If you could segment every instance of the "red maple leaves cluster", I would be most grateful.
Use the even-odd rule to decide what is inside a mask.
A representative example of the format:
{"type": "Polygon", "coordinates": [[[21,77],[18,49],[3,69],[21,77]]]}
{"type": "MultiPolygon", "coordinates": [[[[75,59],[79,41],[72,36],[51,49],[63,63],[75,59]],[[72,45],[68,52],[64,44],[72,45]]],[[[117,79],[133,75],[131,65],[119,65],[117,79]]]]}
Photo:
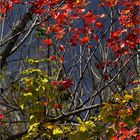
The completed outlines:
{"type": "Polygon", "coordinates": [[[120,14],[119,18],[118,18],[120,23],[118,24],[120,24],[122,28],[120,30],[120,28],[115,30],[110,33],[110,37],[108,41],[108,46],[112,49],[114,50],[117,55],[123,55],[132,54],[133,52],[133,48],[134,50],[139,43],[140,43],[139,40],[139,26],[138,28],[139,22],[139,14],[138,7],[140,4],[138,1],[133,0],[127,1],[129,0],[124,0],[120,2],[120,6],[121,5],[123,9],[120,14]]]}
{"type": "MultiPolygon", "coordinates": [[[[91,40],[97,43],[99,42],[99,35],[95,33],[95,29],[102,30],[105,26],[102,19],[106,18],[106,15],[102,13],[101,14],[97,14],[91,10],[87,11],[86,7],[90,2],[87,0],[67,0],[60,6],[62,0],[39,0],[28,2],[23,2],[20,0],[0,0],[0,14],[5,14],[9,11],[13,10],[15,4],[26,4],[31,5],[33,13],[39,15],[42,21],[41,25],[45,33],[46,37],[41,38],[41,41],[44,46],[46,46],[44,49],[54,47],[59,54],[58,57],[52,52],[49,58],[52,62],[53,61],[58,59],[59,62],[63,64],[65,62],[64,57],[64,53],[68,46],[86,46],[91,49],[94,48],[91,44],[91,40]],[[83,24],[83,28],[76,25],[80,23],[79,22],[83,24]],[[62,42],[66,42],[65,45],[66,46],[62,45],[62,42]],[[48,15],[51,17],[48,19],[48,15]],[[46,21],[47,18],[47,23],[46,21]]],[[[119,25],[118,29],[117,27],[110,32],[109,38],[107,38],[107,44],[110,49],[114,51],[117,57],[122,56],[131,55],[139,44],[139,19],[139,10],[138,6],[140,6],[140,2],[136,0],[121,0],[123,1],[115,0],[103,0],[100,6],[107,6],[112,8],[119,5],[121,7],[117,19],[117,24],[119,25]]],[[[120,129],[116,131],[116,136],[113,137],[113,140],[120,140],[131,137],[137,137],[136,132],[139,128],[135,128],[131,130],[128,129],[126,124],[120,121],[118,125],[120,129]]],[[[73,85],[73,82],[70,78],[65,80],[59,80],[51,82],[51,85],[59,90],[66,90],[73,85]]],[[[110,66],[115,65],[116,61],[104,61],[101,63],[95,63],[97,69],[103,69],[110,66]]],[[[52,105],[56,109],[62,108],[62,106],[59,102],[52,105]]],[[[110,79],[108,75],[104,74],[103,76],[106,80],[110,79]]],[[[5,116],[2,114],[0,114],[0,120],[4,119],[5,116]]],[[[126,113],[132,113],[130,110],[126,113]]],[[[48,103],[45,104],[48,105],[48,103]]]]}
{"type": "Polygon", "coordinates": [[[59,90],[62,86],[65,90],[66,89],[70,88],[73,84],[73,81],[71,79],[67,79],[63,81],[61,80],[51,82],[51,85],[57,87],[58,89],[59,90]]]}
{"type": "Polygon", "coordinates": [[[138,133],[140,130],[138,127],[132,128],[134,129],[129,129],[128,124],[127,124],[123,122],[118,122],[119,130],[116,130],[116,135],[118,136],[114,136],[110,139],[113,140],[122,140],[136,138],[136,140],[139,140],[140,136],[138,133]]]}
{"type": "Polygon", "coordinates": [[[113,7],[117,5],[119,1],[120,0],[104,0],[105,4],[110,7],[113,7]]]}
{"type": "Polygon", "coordinates": [[[6,14],[6,12],[14,10],[13,9],[15,4],[17,4],[21,3],[21,0],[8,0],[4,1],[6,0],[1,0],[0,3],[0,13],[2,14],[6,14]]]}

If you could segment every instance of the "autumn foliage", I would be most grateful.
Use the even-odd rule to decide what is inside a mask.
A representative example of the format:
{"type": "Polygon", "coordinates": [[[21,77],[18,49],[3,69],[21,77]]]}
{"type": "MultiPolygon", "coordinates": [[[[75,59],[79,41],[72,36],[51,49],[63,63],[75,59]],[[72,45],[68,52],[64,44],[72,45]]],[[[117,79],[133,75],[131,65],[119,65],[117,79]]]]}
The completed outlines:
{"type": "Polygon", "coordinates": [[[1,55],[1,80],[5,82],[9,81],[8,86],[3,89],[2,97],[0,103],[0,121],[2,136],[3,140],[16,139],[29,140],[36,139],[57,140],[74,139],[87,140],[107,139],[110,140],[140,140],[139,129],[140,122],[139,113],[140,106],[139,102],[140,92],[140,73],[139,22],[139,8],[140,2],[136,0],[103,0],[99,1],[85,0],[37,0],[33,1],[11,0],[0,0],[0,24],[4,30],[4,22],[8,21],[7,24],[11,36],[7,39],[1,35],[0,45],[3,47],[1,55]],[[23,48],[23,53],[18,61],[15,65],[21,67],[13,70],[11,76],[6,73],[10,69],[8,65],[10,60],[9,57],[16,55],[21,51],[20,48],[23,48]],[[20,15],[18,24],[10,26],[10,18],[18,8],[28,9],[20,15]],[[35,47],[29,42],[37,41],[35,47]],[[27,49],[23,47],[24,42],[27,43],[27,49]],[[10,42],[9,48],[5,46],[10,42]],[[14,133],[9,133],[12,129],[14,133]],[[25,40],[30,37],[29,41],[25,40]]]}

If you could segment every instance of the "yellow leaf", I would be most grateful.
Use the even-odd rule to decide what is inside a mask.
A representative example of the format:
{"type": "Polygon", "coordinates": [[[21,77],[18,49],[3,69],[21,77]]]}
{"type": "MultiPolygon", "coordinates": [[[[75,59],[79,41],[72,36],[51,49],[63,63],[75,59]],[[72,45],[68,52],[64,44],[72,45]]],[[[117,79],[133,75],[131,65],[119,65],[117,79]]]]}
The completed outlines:
{"type": "Polygon", "coordinates": [[[133,96],[131,95],[126,94],[124,97],[127,101],[128,100],[133,99],[133,96]]]}
{"type": "Polygon", "coordinates": [[[31,121],[34,117],[34,115],[31,115],[30,118],[31,121]]]}
{"type": "Polygon", "coordinates": [[[24,104],[23,104],[19,106],[21,107],[19,108],[24,109],[24,104]]]}
{"type": "Polygon", "coordinates": [[[91,121],[86,121],[85,124],[86,125],[89,127],[94,127],[96,125],[91,121]]]}
{"type": "Polygon", "coordinates": [[[82,0],[76,0],[76,4],[79,4],[81,1],[82,0]]]}
{"type": "Polygon", "coordinates": [[[55,128],[57,128],[57,126],[50,123],[45,123],[44,126],[46,129],[51,129],[51,130],[55,128]]]}
{"type": "Polygon", "coordinates": [[[55,128],[53,131],[53,135],[59,135],[63,134],[63,131],[59,128],[55,128]]]}
{"type": "Polygon", "coordinates": [[[102,115],[100,114],[98,117],[99,121],[100,120],[104,119],[102,115]]]}
{"type": "Polygon", "coordinates": [[[81,125],[79,128],[80,131],[85,132],[87,129],[85,125],[81,125]]]}
{"type": "Polygon", "coordinates": [[[124,95],[125,94],[128,94],[128,91],[127,90],[123,90],[124,95]]]}
{"type": "Polygon", "coordinates": [[[47,83],[48,81],[47,77],[46,79],[45,77],[42,81],[43,83],[47,83]]]}
{"type": "Polygon", "coordinates": [[[133,83],[135,83],[139,82],[139,80],[134,80],[133,83]]]}
{"type": "Polygon", "coordinates": [[[77,117],[78,122],[81,123],[82,123],[82,121],[80,117],[77,117]]]}
{"type": "Polygon", "coordinates": [[[39,124],[40,123],[35,123],[31,125],[30,126],[28,132],[33,131],[35,131],[37,128],[39,124]]]}
{"type": "Polygon", "coordinates": [[[26,97],[27,96],[32,96],[32,94],[33,93],[29,92],[22,95],[26,97]]]}
{"type": "Polygon", "coordinates": [[[42,86],[43,91],[45,91],[45,86],[42,86]]]}
{"type": "Polygon", "coordinates": [[[131,95],[126,94],[124,97],[124,100],[121,102],[125,103],[132,99],[134,97],[131,95]]]}

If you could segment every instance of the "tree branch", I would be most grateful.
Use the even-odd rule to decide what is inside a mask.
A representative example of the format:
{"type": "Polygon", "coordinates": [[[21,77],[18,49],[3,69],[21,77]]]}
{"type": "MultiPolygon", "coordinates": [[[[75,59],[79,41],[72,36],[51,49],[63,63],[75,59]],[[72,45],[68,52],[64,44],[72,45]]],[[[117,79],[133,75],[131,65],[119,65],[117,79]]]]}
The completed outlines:
{"type": "Polygon", "coordinates": [[[1,56],[1,60],[0,61],[1,61],[0,63],[1,71],[3,67],[6,61],[6,60],[10,54],[10,53],[14,46],[20,35],[19,32],[22,32],[30,19],[31,19],[32,15],[33,15],[32,10],[33,7],[31,7],[27,13],[25,13],[23,17],[19,23],[13,31],[12,30],[11,36],[12,36],[14,37],[10,40],[5,49],[2,53],[1,56]]]}

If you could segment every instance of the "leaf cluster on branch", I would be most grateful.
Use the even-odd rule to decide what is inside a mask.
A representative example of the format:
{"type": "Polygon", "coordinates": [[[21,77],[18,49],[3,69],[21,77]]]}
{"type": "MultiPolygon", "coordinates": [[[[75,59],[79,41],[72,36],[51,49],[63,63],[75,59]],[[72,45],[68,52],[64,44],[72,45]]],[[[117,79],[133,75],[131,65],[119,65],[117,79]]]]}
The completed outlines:
{"type": "Polygon", "coordinates": [[[99,0],[95,1],[89,0],[37,0],[33,1],[17,0],[0,0],[0,68],[1,66],[0,85],[0,134],[2,140],[14,140],[18,139],[27,140],[73,140],[77,139],[86,140],[95,140],[99,139],[104,140],[112,140],[139,139],[140,123],[139,115],[140,103],[139,105],[140,83],[140,63],[139,30],[139,8],[140,2],[136,0],[99,0]]]}

